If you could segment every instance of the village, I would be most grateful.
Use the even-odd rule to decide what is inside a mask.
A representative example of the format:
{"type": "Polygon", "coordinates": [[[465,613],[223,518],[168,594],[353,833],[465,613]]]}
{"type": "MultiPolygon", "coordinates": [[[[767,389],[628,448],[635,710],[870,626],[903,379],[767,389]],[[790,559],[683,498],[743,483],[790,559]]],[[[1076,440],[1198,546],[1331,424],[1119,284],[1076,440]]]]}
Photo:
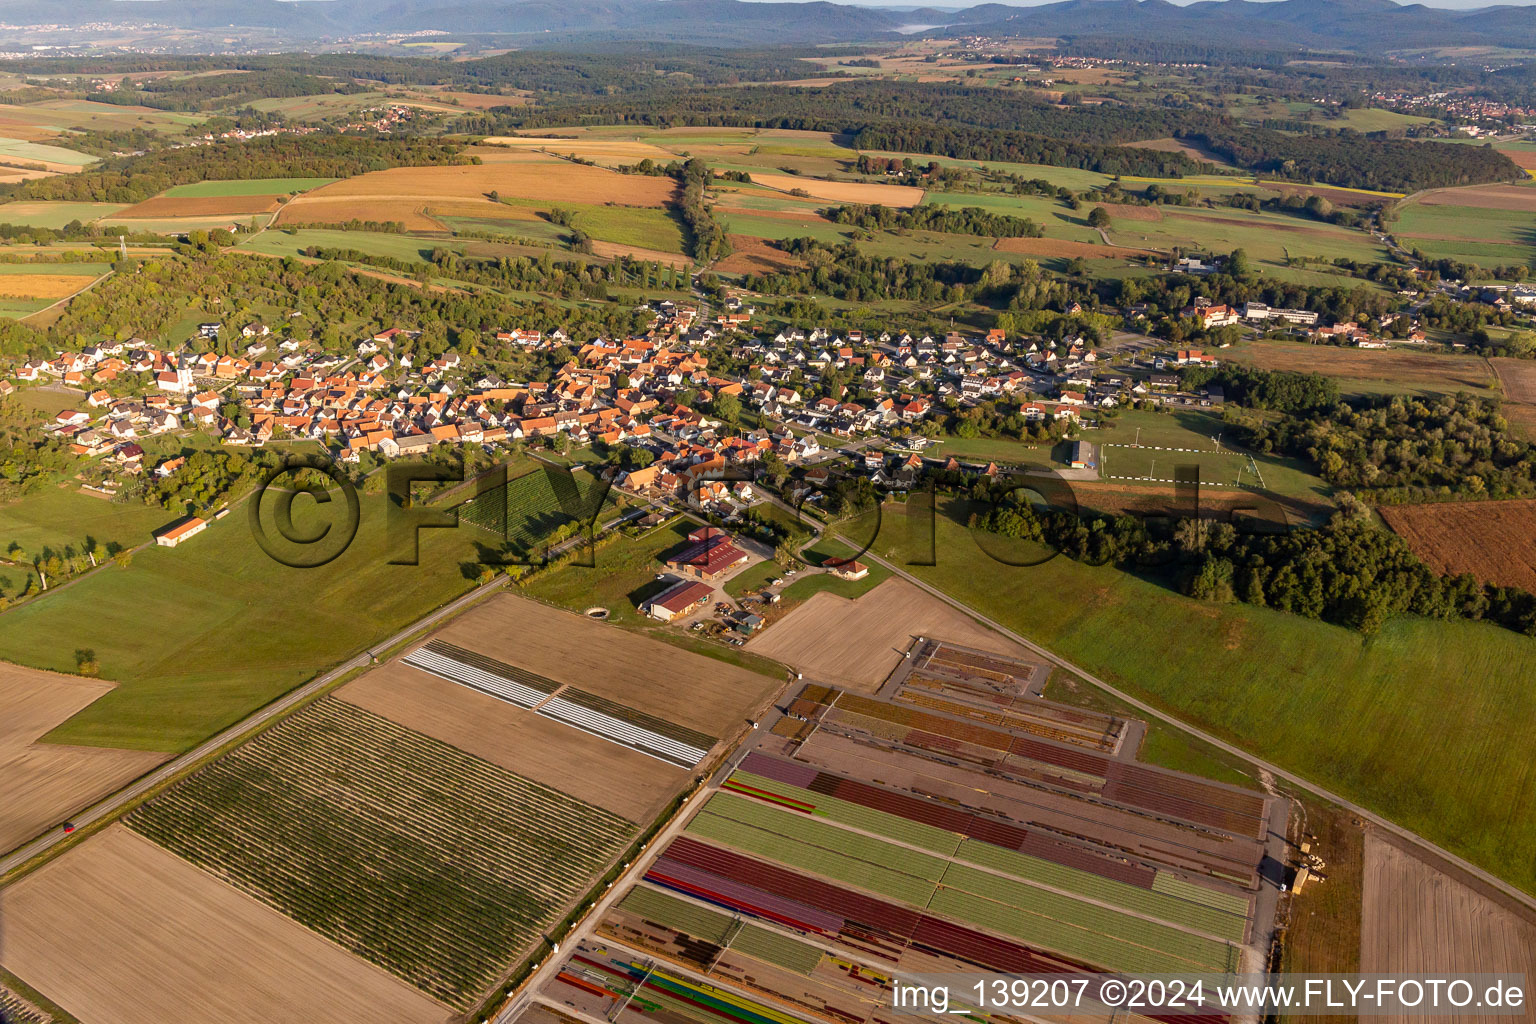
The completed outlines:
{"type": "MultiPolygon", "coordinates": [[[[1032,441],[1075,440],[1115,409],[1189,406],[1219,410],[1226,399],[1218,383],[1185,388],[1185,370],[1219,367],[1218,356],[1126,330],[1109,346],[1095,347],[1083,338],[1010,337],[1001,329],[936,336],[792,327],[756,329],[751,305],[729,296],[723,312],[704,322],[696,306],[663,301],[650,305],[651,324],[643,336],[576,343],[560,329],[546,333],[514,326],[495,335],[498,346],[543,359],[554,368],[548,380],[512,381],[450,349],[431,359],[412,354],[413,329],[393,326],[355,342],[350,354],[320,351],[314,343],[254,321],[239,328],[238,355],[213,351],[227,327],[205,322],[180,349],[158,348],[139,338],[103,342],[22,364],[0,386],[0,397],[19,387],[45,387],[81,398],[42,428],[95,466],[80,477],[84,485],[110,497],[128,480],[172,478],[187,461],[176,445],[152,445],[151,439],[196,434],[219,445],[249,449],[275,444],[314,444],[361,474],[389,460],[424,456],[440,446],[478,447],[491,461],[532,444],[579,456],[628,492],[651,500],[676,500],[727,519],[757,501],[748,482],[766,462],[783,474],[835,460],[880,488],[903,491],[925,467],[959,469],[953,457],[924,458],[953,414],[986,404],[1015,418],[1032,441]],[[726,375],[711,370],[714,363],[746,368],[726,375]]],[[[1181,313],[1206,329],[1281,330],[1314,343],[1384,349],[1389,343],[1354,322],[1319,326],[1317,313],[1248,303],[1240,309],[1198,298],[1181,313]]],[[[1093,445],[1060,446],[1059,469],[1093,471],[1093,445]]],[[[1491,295],[1496,302],[1527,301],[1523,288],[1491,295]]],[[[1146,324],[1134,306],[1123,311],[1128,329],[1146,324]]],[[[1416,324],[1400,344],[1425,344],[1416,324]]],[[[971,472],[996,473],[984,459],[971,472]]]]}

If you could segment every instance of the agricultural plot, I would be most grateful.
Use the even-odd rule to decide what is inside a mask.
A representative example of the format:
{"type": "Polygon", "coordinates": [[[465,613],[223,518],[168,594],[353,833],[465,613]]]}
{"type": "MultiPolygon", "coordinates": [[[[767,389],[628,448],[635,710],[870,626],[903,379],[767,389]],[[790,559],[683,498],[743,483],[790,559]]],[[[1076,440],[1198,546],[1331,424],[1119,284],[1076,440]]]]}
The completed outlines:
{"type": "Polygon", "coordinates": [[[324,699],[184,781],[131,815],[129,827],[446,1003],[465,1009],[530,947],[636,833],[632,823],[334,699],[324,699]]]}
{"type": "Polygon", "coordinates": [[[110,271],[106,265],[98,263],[48,264],[17,264],[0,264],[0,312],[12,316],[23,316],[44,308],[73,295],[110,271]]]}
{"type": "MultiPolygon", "coordinates": [[[[1485,624],[1393,618],[1373,637],[1268,609],[1196,602],[1134,575],[1060,558],[1027,569],[1000,570],[977,549],[964,526],[963,511],[942,506],[936,525],[937,565],[911,569],[920,578],[1136,696],[1164,703],[1261,756],[1309,777],[1529,889],[1536,885],[1529,859],[1515,853],[1532,847],[1536,816],[1524,752],[1536,742],[1531,640],[1485,624]],[[1182,638],[1153,652],[1136,637],[1150,633],[1182,638]],[[1283,688],[1272,685],[1277,673],[1289,681],[1283,688]]],[[[895,561],[917,556],[903,510],[887,505],[875,552],[895,561]]]]}
{"type": "Polygon", "coordinates": [[[806,192],[811,197],[838,203],[878,204],[894,208],[908,208],[922,203],[924,192],[919,187],[853,182],[826,181],[802,176],[753,172],[751,176],[753,183],[787,193],[797,190],[806,192]]]}
{"type": "Polygon", "coordinates": [[[352,249],[373,255],[424,262],[434,247],[457,249],[464,243],[437,239],[430,240],[392,233],[317,229],[299,229],[291,232],[287,230],[272,230],[250,237],[239,243],[237,249],[265,255],[282,256],[295,255],[309,247],[352,249]]]}
{"type": "Polygon", "coordinates": [[[749,642],[746,649],[792,665],[813,677],[871,693],[900,662],[914,635],[935,636],[965,644],[1021,654],[1026,652],[903,580],[888,580],[854,602],[827,592],[816,595],[749,642]]]}
{"type": "Polygon", "coordinates": [[[405,656],[405,663],[545,717],[682,768],[696,767],[714,744],[714,738],[572,687],[564,687],[553,681],[436,639],[405,656]]]}
{"type": "MultiPolygon", "coordinates": [[[[460,617],[438,634],[440,639],[550,679],[579,686],[586,693],[624,703],[641,712],[674,723],[687,723],[691,728],[710,736],[729,737],[743,729],[746,717],[780,685],[780,678],[760,674],[580,615],[511,595],[500,596],[460,617]]],[[[588,581],[600,575],[591,570],[567,567],[588,581]]],[[[652,581],[655,571],[648,563],[645,580],[652,581]]],[[[589,583],[584,589],[589,602],[593,591],[589,583]]]]}
{"type": "Polygon", "coordinates": [[[660,208],[671,202],[677,188],[671,178],[621,174],[601,167],[580,165],[535,153],[499,151],[486,147],[484,164],[476,165],[397,168],[363,174],[308,192],[290,202],[279,216],[279,223],[343,222],[348,220],[403,221],[410,229],[442,230],[422,212],[427,205],[451,200],[480,201],[493,206],[492,195],[557,204],[566,203],[660,208]]]}
{"type": "Polygon", "coordinates": [[[340,699],[502,767],[521,776],[556,789],[642,825],[650,823],[688,777],[685,770],[594,735],[575,729],[398,661],[373,670],[336,693],[340,699]]]}
{"type": "Polygon", "coordinates": [[[579,528],[584,531],[595,527],[603,512],[612,507],[614,500],[607,484],[593,475],[566,473],[550,469],[537,469],[508,481],[505,487],[493,489],[469,499],[456,508],[460,520],[502,538],[525,556],[543,555],[540,546],[558,531],[579,528]]]}
{"type": "Polygon", "coordinates": [[[1434,194],[1403,209],[1393,229],[1401,244],[1410,249],[1420,249],[1433,258],[1451,258],[1480,263],[1485,266],[1528,264],[1536,257],[1536,203],[1520,207],[1505,208],[1430,202],[1436,198],[1451,199],[1450,194],[1434,194]]]}
{"type": "Polygon", "coordinates": [[[1378,350],[1304,345],[1291,342],[1258,340],[1234,347],[1226,357],[1234,361],[1268,370],[1322,373],[1339,379],[1342,389],[1348,392],[1372,394],[1389,393],[1453,394],[1462,390],[1486,390],[1495,382],[1487,361],[1477,356],[1418,351],[1401,347],[1378,350]]]}
{"type": "MultiPolygon", "coordinates": [[[[1364,902],[1359,970],[1366,972],[1431,974],[1465,969],[1473,964],[1476,971],[1492,973],[1522,973],[1529,979],[1536,970],[1536,928],[1527,915],[1519,913],[1439,871],[1383,838],[1368,833],[1365,842],[1364,871],[1364,902]]],[[[1473,1015],[1443,1016],[1437,1018],[1460,1023],[1477,1019],[1473,1015]]],[[[1394,1024],[1413,1018],[1393,1017],[1394,1024]]]]}
{"type": "Polygon", "coordinates": [[[12,138],[0,137],[0,161],[22,162],[42,164],[50,170],[63,171],[75,171],[97,161],[97,157],[56,146],[12,138]]]}
{"type": "Polygon", "coordinates": [[[1161,221],[1113,219],[1107,233],[1116,245],[1167,251],[1176,247],[1200,252],[1225,253],[1242,247],[1252,259],[1279,266],[1288,257],[1322,257],[1327,263],[1340,256],[1367,262],[1392,262],[1390,254],[1366,233],[1277,213],[1234,210],[1197,210],[1179,207],[1166,207],[1161,221]]]}
{"type": "Polygon", "coordinates": [[[38,742],[48,731],[113,689],[112,683],[56,674],[0,663],[0,788],[9,795],[0,805],[0,852],[11,850],[161,763],[167,755],[154,752],[64,746],[38,742]]]}
{"type": "Polygon", "coordinates": [[[0,892],[0,911],[5,923],[5,942],[0,948],[0,965],[83,1021],[123,1024],[164,1024],[168,1021],[214,1021],[249,1024],[304,1020],[316,1024],[366,1024],[373,1021],[438,1024],[449,1015],[449,1008],[124,827],[115,825],[0,892]]]}
{"type": "Polygon", "coordinates": [[[322,177],[291,177],[293,178],[216,180],[198,182],[175,186],[165,191],[162,195],[168,198],[207,198],[281,195],[310,190],[332,183],[338,179],[322,177]]]}
{"type": "Polygon", "coordinates": [[[12,202],[0,206],[0,223],[59,230],[75,220],[87,224],[111,217],[124,208],[123,204],[102,203],[46,202],[12,202]]]}
{"type": "Polygon", "coordinates": [[[1443,576],[1469,573],[1481,582],[1536,591],[1536,500],[1517,500],[1441,503],[1380,507],[1381,515],[1394,532],[1401,536],[1415,553],[1443,576]]]}
{"type": "Polygon", "coordinates": [[[124,221],[177,219],[195,217],[246,217],[274,212],[278,208],[277,197],[265,195],[243,195],[223,197],[176,197],[162,196],[149,199],[120,211],[116,216],[124,221]]]}

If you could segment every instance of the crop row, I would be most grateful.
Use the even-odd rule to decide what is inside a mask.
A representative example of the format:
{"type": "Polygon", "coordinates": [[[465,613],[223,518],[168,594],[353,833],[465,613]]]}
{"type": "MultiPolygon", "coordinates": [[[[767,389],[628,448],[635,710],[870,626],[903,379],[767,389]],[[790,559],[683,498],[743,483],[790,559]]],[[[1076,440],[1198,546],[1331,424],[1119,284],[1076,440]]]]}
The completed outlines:
{"type": "Polygon", "coordinates": [[[182,782],[133,813],[128,824],[151,839],[446,1002],[463,1007],[587,885],[635,832],[632,823],[339,701],[326,698],[182,782]]]}
{"type": "Polygon", "coordinates": [[[1206,905],[1189,901],[1175,894],[1146,889],[1060,865],[1023,853],[968,839],[961,847],[955,859],[1000,871],[1023,881],[1037,883],[1235,941],[1242,941],[1246,930],[1246,904],[1235,914],[1206,905]]]}
{"type": "Polygon", "coordinates": [[[822,951],[808,944],[755,925],[745,925],[731,942],[731,950],[803,975],[809,975],[822,961],[822,951]]]}
{"type": "Polygon", "coordinates": [[[905,872],[935,879],[930,866],[906,859],[923,855],[828,826],[814,832],[815,819],[823,818],[923,848],[956,860],[1001,872],[1018,880],[1041,885],[1235,941],[1242,941],[1246,927],[1247,900],[1184,883],[1167,891],[1154,890],[972,838],[965,838],[928,826],[919,826],[903,818],[739,771],[731,777],[766,792],[787,797],[814,798],[816,818],[777,810],[766,804],[742,799],[723,804],[721,795],[714,798],[706,809],[791,837],[852,854],[870,862],[894,866],[899,863],[905,872]],[[1217,897],[1217,903],[1201,902],[1195,896],[1217,897]]]}
{"type": "MultiPolygon", "coordinates": [[[[1133,916],[961,864],[953,864],[942,880],[944,889],[956,890],[1012,908],[1020,920],[1038,918],[1077,928],[1184,961],[1183,969],[1224,970],[1227,960],[1227,944],[1178,930],[1167,925],[1133,916]]],[[[1071,955],[1072,949],[1059,949],[1071,955]]],[[[1020,935],[1027,942],[1030,936],[1020,935]]]]}
{"type": "Polygon", "coordinates": [[[703,908],[646,886],[636,886],[620,902],[619,907],[656,924],[683,932],[697,939],[717,945],[723,945],[733,929],[733,919],[727,915],[703,908]]]}
{"type": "Polygon", "coordinates": [[[862,860],[834,851],[783,838],[774,833],[706,812],[696,816],[687,829],[688,833],[798,868],[919,906],[924,906],[935,889],[934,881],[894,870],[882,864],[862,860]]]}
{"type": "Polygon", "coordinates": [[[1247,916],[1249,905],[1248,897],[1227,892],[1214,890],[1210,887],[1190,882],[1164,870],[1159,870],[1152,885],[1155,891],[1173,896],[1186,901],[1218,909],[1228,913],[1247,916]]]}

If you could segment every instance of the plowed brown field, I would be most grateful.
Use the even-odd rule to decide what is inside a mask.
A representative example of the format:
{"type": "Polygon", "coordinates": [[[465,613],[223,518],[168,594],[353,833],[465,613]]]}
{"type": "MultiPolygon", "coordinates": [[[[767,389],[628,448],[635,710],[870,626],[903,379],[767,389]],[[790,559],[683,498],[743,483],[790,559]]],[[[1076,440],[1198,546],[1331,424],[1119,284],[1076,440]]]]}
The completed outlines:
{"type": "Polygon", "coordinates": [[[914,187],[873,183],[835,182],[793,175],[753,172],[750,177],[754,183],[787,192],[798,188],[813,197],[836,202],[874,204],[900,208],[915,206],[922,201],[924,190],[914,187]]]}
{"type": "Polygon", "coordinates": [[[749,651],[790,664],[817,681],[873,693],[901,660],[913,637],[921,635],[1002,654],[1027,656],[1029,652],[903,579],[891,579],[854,601],[826,592],[818,593],[748,643],[749,651]]]}
{"type": "Polygon", "coordinates": [[[627,256],[632,259],[685,268],[692,266],[692,260],[683,255],[631,245],[593,240],[591,244],[593,253],[604,258],[615,258],[627,256]]]}
{"type": "Polygon", "coordinates": [[[368,173],[324,186],[292,201],[285,211],[285,220],[295,209],[339,199],[377,199],[431,201],[484,198],[494,191],[506,196],[558,202],[659,207],[669,203],[677,189],[671,178],[621,174],[604,168],[582,165],[531,153],[502,150],[511,159],[464,166],[406,167],[368,173]]]}
{"type": "MultiPolygon", "coordinates": [[[[1386,841],[1368,833],[1365,845],[1365,879],[1360,970],[1365,973],[1439,975],[1455,972],[1518,973],[1529,979],[1536,975],[1536,926],[1517,914],[1386,841]]],[[[1433,1020],[1447,1024],[1488,1020],[1474,1015],[1434,1014],[1433,1020]]],[[[1430,1020],[1426,1017],[1378,1016],[1374,1020],[1394,1024],[1430,1020]]],[[[1527,1002],[1524,1012],[1502,1018],[1509,1021],[1532,1021],[1536,1014],[1527,1002]]]]}
{"type": "Polygon", "coordinates": [[[152,219],[206,216],[238,216],[265,213],[275,210],[278,204],[275,196],[188,197],[182,198],[161,196],[149,199],[121,211],[112,216],[130,219],[152,219]]]}
{"type": "Polygon", "coordinates": [[[1421,196],[1417,201],[1427,205],[1449,205],[1532,212],[1536,210],[1536,185],[1519,185],[1497,184],[1434,190],[1421,196]]]}
{"type": "Polygon", "coordinates": [[[1443,574],[1470,573],[1482,582],[1536,591],[1536,500],[1516,500],[1446,503],[1403,506],[1384,506],[1379,510],[1389,526],[1427,563],[1443,574]]]}
{"type": "Polygon", "coordinates": [[[82,1020],[98,1024],[164,1024],[171,1021],[205,1024],[271,1024],[278,1021],[303,1021],[307,1024],[434,1024],[448,1018],[448,1008],[122,826],[115,825],[0,892],[0,914],[6,924],[0,964],[82,1020]]]}
{"type": "Polygon", "coordinates": [[[65,746],[38,742],[39,738],[114,688],[111,683],[66,676],[0,662],[0,794],[0,852],[11,850],[163,762],[169,755],[153,752],[65,746]]]}
{"type": "Polygon", "coordinates": [[[785,253],[767,244],[763,239],[739,235],[728,235],[733,250],[732,254],[715,264],[714,269],[721,273],[763,273],[799,267],[799,262],[785,253]]]}

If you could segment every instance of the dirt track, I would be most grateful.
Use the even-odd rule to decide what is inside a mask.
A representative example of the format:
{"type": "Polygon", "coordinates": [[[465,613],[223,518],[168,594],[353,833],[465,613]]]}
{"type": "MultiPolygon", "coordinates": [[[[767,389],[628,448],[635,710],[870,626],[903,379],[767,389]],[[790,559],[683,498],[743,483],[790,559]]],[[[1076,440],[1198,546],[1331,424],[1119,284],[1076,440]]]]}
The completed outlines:
{"type": "Polygon", "coordinates": [[[903,580],[888,580],[854,602],[822,591],[748,643],[748,650],[792,665],[811,678],[868,693],[873,692],[901,660],[913,636],[921,635],[954,641],[958,644],[1005,654],[1028,654],[1024,649],[903,580]]]}
{"type": "Polygon", "coordinates": [[[0,908],[5,924],[0,964],[88,1024],[266,1024],[295,1020],[313,1024],[424,1024],[446,1020],[447,1008],[118,824],[0,893],[0,908]]]}
{"type": "Polygon", "coordinates": [[[0,663],[0,793],[0,851],[8,851],[163,762],[168,755],[153,752],[65,746],[35,742],[43,735],[111,690],[111,683],[56,674],[0,663]]]}
{"type": "MultiPolygon", "coordinates": [[[[1367,973],[1443,974],[1447,972],[1524,973],[1528,982],[1536,976],[1536,927],[1392,844],[1368,834],[1365,849],[1365,881],[1362,935],[1361,970],[1367,973]]],[[[1536,1021],[1536,1006],[1528,1003],[1526,1015],[1498,1017],[1502,1021],[1536,1021]]],[[[1436,1022],[1485,1021],[1491,1018],[1441,1015],[1433,1018],[1436,1022]]],[[[1377,1017],[1382,1022],[1422,1021],[1430,1018],[1377,1017]]]]}

